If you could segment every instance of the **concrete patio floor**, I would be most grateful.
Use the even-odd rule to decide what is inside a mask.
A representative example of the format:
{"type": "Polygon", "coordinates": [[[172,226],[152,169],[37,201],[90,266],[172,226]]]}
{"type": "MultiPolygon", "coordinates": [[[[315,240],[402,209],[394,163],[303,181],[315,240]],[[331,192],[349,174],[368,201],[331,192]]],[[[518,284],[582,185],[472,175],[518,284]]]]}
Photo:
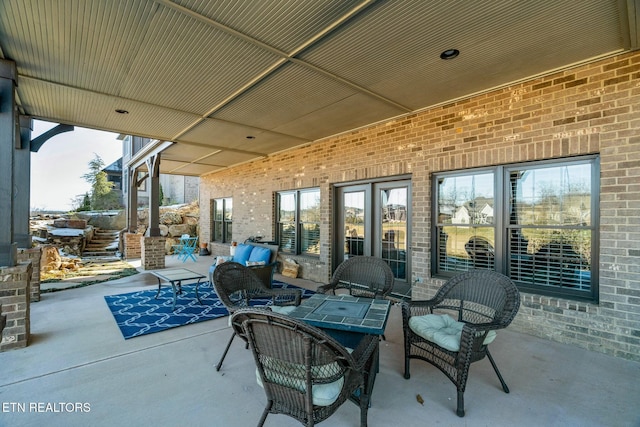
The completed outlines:
{"type": "MultiPolygon", "coordinates": [[[[105,295],[124,293],[155,286],[157,280],[147,272],[127,278],[43,295],[41,301],[31,304],[31,339],[28,347],[0,353],[0,426],[166,426],[256,426],[265,404],[264,392],[256,383],[253,358],[238,339],[234,344],[220,372],[214,368],[230,335],[226,317],[127,340],[124,340],[104,300],[105,295]]],[[[400,308],[394,305],[386,331],[386,341],[381,342],[381,360],[368,419],[370,427],[383,426],[640,426],[640,364],[507,330],[500,332],[492,347],[492,353],[511,390],[510,395],[503,392],[487,359],[473,364],[465,395],[466,417],[460,418],[455,415],[456,389],[444,375],[426,362],[412,361],[410,381],[403,378],[403,348],[400,308]],[[418,393],[425,399],[423,406],[415,400],[418,393]]],[[[359,409],[348,401],[323,426],[359,426],[359,409]]],[[[199,257],[197,262],[182,263],[167,256],[167,268],[184,267],[205,273],[212,261],[212,257],[199,257]]],[[[300,426],[297,421],[282,415],[269,415],[265,426],[300,426]]],[[[319,284],[280,276],[280,280],[314,289],[319,284]]]]}

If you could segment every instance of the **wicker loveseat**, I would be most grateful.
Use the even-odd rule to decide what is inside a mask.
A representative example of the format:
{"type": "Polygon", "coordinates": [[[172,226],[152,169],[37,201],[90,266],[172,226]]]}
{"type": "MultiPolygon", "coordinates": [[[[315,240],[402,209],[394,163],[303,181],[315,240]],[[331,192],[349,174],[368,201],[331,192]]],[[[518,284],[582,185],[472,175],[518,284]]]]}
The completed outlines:
{"type": "Polygon", "coordinates": [[[233,256],[218,256],[214,258],[214,261],[209,270],[209,282],[213,284],[213,274],[216,267],[224,262],[232,261],[248,267],[252,268],[254,272],[263,282],[267,287],[271,287],[274,272],[277,270],[277,264],[278,246],[251,242],[237,245],[233,256]]]}

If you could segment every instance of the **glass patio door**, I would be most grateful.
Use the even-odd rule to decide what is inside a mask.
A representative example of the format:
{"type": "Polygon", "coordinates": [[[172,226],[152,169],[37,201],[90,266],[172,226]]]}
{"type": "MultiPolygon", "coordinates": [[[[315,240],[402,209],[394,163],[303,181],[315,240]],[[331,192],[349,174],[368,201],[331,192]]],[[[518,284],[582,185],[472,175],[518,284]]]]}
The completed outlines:
{"type": "Polygon", "coordinates": [[[339,209],[339,213],[338,229],[341,236],[339,242],[336,246],[338,249],[338,255],[337,259],[338,263],[353,256],[362,255],[371,255],[370,224],[371,213],[369,207],[371,203],[371,196],[369,187],[366,185],[359,185],[339,189],[340,197],[338,200],[341,205],[339,209]]]}
{"type": "Polygon", "coordinates": [[[410,263],[409,243],[410,229],[410,180],[379,182],[346,186],[336,188],[336,222],[334,267],[351,256],[364,255],[380,257],[388,262],[394,274],[396,284],[393,292],[406,295],[409,291],[410,263]]]}
{"type": "Polygon", "coordinates": [[[383,258],[390,266],[397,282],[407,281],[408,247],[408,200],[409,194],[407,185],[400,185],[396,183],[374,185],[374,203],[375,211],[373,222],[375,233],[374,255],[383,258]]]}

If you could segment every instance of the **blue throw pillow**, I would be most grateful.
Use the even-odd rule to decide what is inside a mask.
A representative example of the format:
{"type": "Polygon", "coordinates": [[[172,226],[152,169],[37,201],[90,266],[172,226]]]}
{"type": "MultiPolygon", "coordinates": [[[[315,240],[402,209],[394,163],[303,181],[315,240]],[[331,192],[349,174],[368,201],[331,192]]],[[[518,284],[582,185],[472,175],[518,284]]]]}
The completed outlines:
{"type": "Polygon", "coordinates": [[[235,253],[232,260],[246,267],[246,261],[249,260],[249,257],[253,249],[253,245],[237,244],[235,253]]]}
{"type": "Polygon", "coordinates": [[[269,264],[271,256],[271,250],[266,247],[262,247],[254,246],[248,259],[248,261],[255,262],[261,262],[263,261],[265,265],[269,264]]]}

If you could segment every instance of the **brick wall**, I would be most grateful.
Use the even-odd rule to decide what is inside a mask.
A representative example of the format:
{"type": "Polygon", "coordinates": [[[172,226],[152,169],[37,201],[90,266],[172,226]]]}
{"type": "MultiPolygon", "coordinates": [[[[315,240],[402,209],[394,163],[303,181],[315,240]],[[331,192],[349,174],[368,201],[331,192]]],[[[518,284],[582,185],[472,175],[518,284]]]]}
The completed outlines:
{"type": "Polygon", "coordinates": [[[13,267],[0,267],[0,306],[2,306],[2,314],[6,316],[6,325],[2,334],[0,345],[0,352],[15,348],[27,347],[30,334],[30,280],[32,273],[32,265],[30,261],[25,261],[13,267]]]}
{"type": "MultiPolygon", "coordinates": [[[[640,53],[631,53],[607,59],[391,120],[387,122],[347,133],[258,161],[205,176],[201,181],[201,239],[210,240],[209,199],[233,196],[234,214],[234,240],[241,241],[252,235],[263,235],[267,241],[273,238],[273,192],[319,186],[322,200],[321,255],[313,260],[312,277],[303,272],[303,277],[326,282],[331,274],[332,201],[331,184],[408,174],[412,182],[412,209],[411,262],[413,275],[430,278],[431,173],[442,171],[598,153],[601,161],[600,250],[600,303],[595,304],[524,294],[522,308],[512,328],[536,335],[629,359],[640,360],[640,208],[640,53]]],[[[413,286],[414,299],[429,298],[442,283],[441,279],[428,279],[413,286]]]]}

